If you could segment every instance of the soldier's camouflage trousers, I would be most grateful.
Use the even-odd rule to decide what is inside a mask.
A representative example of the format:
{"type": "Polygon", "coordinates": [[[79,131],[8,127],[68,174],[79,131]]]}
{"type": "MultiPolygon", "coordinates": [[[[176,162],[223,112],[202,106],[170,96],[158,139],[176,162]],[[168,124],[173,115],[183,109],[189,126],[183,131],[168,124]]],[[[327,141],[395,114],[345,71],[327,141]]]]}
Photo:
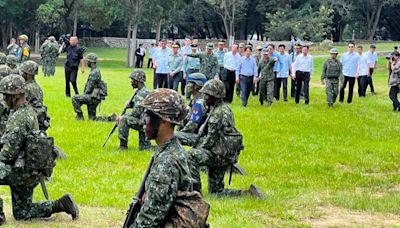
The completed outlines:
{"type": "Polygon", "coordinates": [[[260,101],[265,101],[265,99],[268,103],[272,103],[273,101],[274,84],[274,80],[273,79],[269,81],[265,80],[261,80],[260,83],[260,87],[259,91],[260,95],[260,101]]]}
{"type": "Polygon", "coordinates": [[[327,100],[328,104],[334,104],[338,95],[339,91],[339,80],[337,79],[326,79],[326,90],[327,100]]]}
{"type": "Polygon", "coordinates": [[[196,140],[198,134],[185,132],[179,131],[178,130],[175,134],[176,138],[179,140],[182,145],[189,146],[193,146],[196,140]]]}
{"type": "Polygon", "coordinates": [[[76,95],[72,97],[72,104],[75,112],[78,113],[83,113],[81,107],[82,105],[87,104],[88,116],[90,120],[98,121],[102,121],[109,122],[114,120],[108,116],[96,116],[96,111],[97,107],[100,103],[100,101],[92,97],[88,94],[84,94],[80,95],[76,95]]]}
{"type": "Polygon", "coordinates": [[[145,150],[150,148],[151,144],[149,140],[147,138],[143,129],[143,125],[141,124],[140,119],[128,115],[124,115],[121,122],[118,127],[118,131],[119,139],[124,140],[128,142],[129,133],[129,129],[133,129],[138,131],[139,149],[141,150],[145,150]]]}
{"type": "Polygon", "coordinates": [[[42,62],[42,71],[45,77],[46,76],[54,76],[55,72],[56,62],[57,59],[52,59],[44,58],[42,62]]]}
{"type": "Polygon", "coordinates": [[[213,194],[222,195],[238,196],[245,195],[245,192],[242,190],[224,189],[224,176],[226,172],[231,165],[215,157],[215,155],[210,151],[206,149],[198,148],[193,148],[188,151],[189,157],[189,166],[193,181],[193,190],[201,192],[200,166],[206,166],[208,169],[208,192],[213,194]]]}

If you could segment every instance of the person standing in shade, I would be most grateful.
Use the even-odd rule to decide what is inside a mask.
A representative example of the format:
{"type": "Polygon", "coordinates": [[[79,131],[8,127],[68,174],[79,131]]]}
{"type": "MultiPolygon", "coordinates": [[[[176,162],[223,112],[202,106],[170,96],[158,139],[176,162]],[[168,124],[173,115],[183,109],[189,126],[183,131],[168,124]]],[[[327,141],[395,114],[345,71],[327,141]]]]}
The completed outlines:
{"type": "Polygon", "coordinates": [[[398,96],[400,83],[400,61],[399,56],[400,56],[399,52],[395,51],[392,53],[393,59],[394,60],[390,63],[391,67],[391,73],[388,84],[390,89],[389,96],[393,103],[393,111],[395,112],[400,111],[400,104],[398,100],[398,96]]]}
{"type": "Polygon", "coordinates": [[[370,86],[371,93],[374,94],[375,92],[374,86],[373,83],[373,73],[376,68],[378,60],[378,56],[376,52],[376,46],[372,44],[371,46],[370,44],[370,49],[367,53],[368,61],[370,69],[370,73],[368,77],[367,75],[367,84],[365,89],[367,89],[368,86],[370,86]]]}
{"type": "Polygon", "coordinates": [[[338,50],[335,48],[331,48],[330,53],[331,57],[324,63],[321,78],[321,84],[324,85],[326,84],[326,92],[328,107],[333,108],[333,106],[335,102],[338,95],[339,89],[339,85],[343,84],[342,64],[337,60],[338,50]]]}
{"type": "Polygon", "coordinates": [[[181,55],[179,54],[178,53],[180,47],[179,43],[176,42],[172,44],[172,52],[168,59],[168,70],[169,68],[168,77],[168,82],[169,86],[168,87],[173,90],[178,91],[179,82],[180,82],[182,77],[181,72],[183,59],[181,55]]]}
{"type": "Polygon", "coordinates": [[[349,84],[349,90],[347,102],[347,103],[351,104],[353,96],[353,91],[357,72],[358,64],[360,58],[358,54],[354,52],[355,44],[353,43],[349,43],[348,48],[348,52],[344,53],[342,57],[341,58],[341,62],[343,66],[343,70],[344,80],[343,84],[340,89],[340,96],[339,101],[342,103],[344,100],[344,95],[347,84],[348,82],[349,84]]]}
{"type": "Polygon", "coordinates": [[[285,52],[285,46],[284,44],[280,44],[278,48],[279,50],[279,57],[278,59],[280,60],[279,65],[279,70],[276,75],[275,85],[274,89],[275,93],[275,98],[278,102],[280,98],[280,88],[282,84],[283,90],[283,97],[285,102],[287,102],[287,80],[289,76],[289,74],[292,70],[292,60],[290,55],[286,53],[285,52]]]}
{"type": "Polygon", "coordinates": [[[168,75],[169,71],[168,66],[168,59],[170,54],[170,50],[167,48],[165,39],[161,39],[163,40],[160,40],[160,47],[156,52],[153,60],[154,66],[156,70],[156,80],[158,84],[157,87],[160,88],[168,88],[168,75]]]}
{"type": "Polygon", "coordinates": [[[236,73],[236,83],[239,84],[242,92],[241,97],[241,99],[243,107],[247,106],[249,96],[253,86],[257,81],[258,79],[258,70],[255,58],[251,55],[252,51],[252,47],[246,47],[245,50],[245,56],[241,57],[241,59],[237,68],[236,73]]]}
{"type": "Polygon", "coordinates": [[[216,77],[219,77],[219,70],[218,61],[216,57],[215,57],[213,53],[214,45],[213,43],[208,43],[207,46],[207,52],[205,53],[196,53],[188,54],[187,56],[198,58],[200,59],[200,73],[203,73],[208,79],[209,80],[216,77]]]}
{"type": "Polygon", "coordinates": [[[241,56],[238,52],[238,46],[237,44],[233,44],[230,52],[225,53],[224,58],[224,71],[226,72],[226,76],[225,80],[222,79],[223,83],[224,81],[226,91],[226,95],[223,100],[227,103],[232,103],[233,99],[233,95],[235,86],[236,70],[239,65],[241,60],[241,56]]]}
{"type": "Polygon", "coordinates": [[[359,97],[365,97],[366,93],[367,85],[367,77],[369,76],[370,72],[370,66],[368,61],[368,57],[366,53],[363,53],[363,47],[358,45],[357,50],[359,57],[358,67],[356,76],[358,85],[358,93],[359,97]]]}
{"type": "Polygon", "coordinates": [[[296,79],[296,95],[295,100],[296,104],[299,104],[300,99],[300,95],[302,88],[303,82],[304,84],[304,92],[305,104],[308,105],[309,103],[309,84],[310,80],[312,77],[314,69],[313,57],[312,56],[308,54],[309,50],[309,46],[305,45],[303,46],[302,47],[302,54],[298,56],[297,57],[295,63],[294,62],[294,67],[296,71],[293,75],[292,73],[292,79],[296,79]]]}

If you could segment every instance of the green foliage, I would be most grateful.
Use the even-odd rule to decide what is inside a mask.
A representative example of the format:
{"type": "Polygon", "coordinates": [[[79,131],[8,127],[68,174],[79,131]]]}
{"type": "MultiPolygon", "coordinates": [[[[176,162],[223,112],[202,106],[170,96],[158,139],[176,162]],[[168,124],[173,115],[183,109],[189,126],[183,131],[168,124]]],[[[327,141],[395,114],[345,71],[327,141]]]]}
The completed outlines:
{"type": "Polygon", "coordinates": [[[64,1],[62,0],[49,0],[49,1],[39,6],[37,10],[37,17],[41,23],[45,24],[50,26],[61,21],[62,16],[65,11],[64,6],[64,1]]]}

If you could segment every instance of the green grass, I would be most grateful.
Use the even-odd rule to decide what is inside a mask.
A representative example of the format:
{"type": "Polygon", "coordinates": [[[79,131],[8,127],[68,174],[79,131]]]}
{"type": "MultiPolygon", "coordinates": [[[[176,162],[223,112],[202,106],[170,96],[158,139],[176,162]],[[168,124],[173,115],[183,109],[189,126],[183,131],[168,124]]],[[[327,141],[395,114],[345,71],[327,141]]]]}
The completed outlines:
{"type": "MultiPolygon", "coordinates": [[[[311,218],[319,219],[323,215],[318,208],[324,207],[376,213],[390,213],[400,218],[400,185],[399,169],[400,159],[398,138],[400,129],[400,114],[391,112],[391,103],[388,97],[387,78],[384,65],[385,60],[381,58],[378,71],[374,79],[377,95],[369,95],[362,100],[355,95],[353,104],[337,104],[333,110],[327,107],[324,88],[319,85],[322,59],[315,59],[316,71],[312,80],[310,106],[302,104],[296,105],[291,98],[287,103],[280,101],[274,103],[272,108],[259,105],[257,98],[251,97],[247,108],[241,107],[239,99],[235,97],[231,107],[234,112],[237,128],[243,133],[245,148],[240,157],[240,163],[250,176],[234,176],[231,188],[247,189],[252,182],[260,187],[267,197],[264,202],[251,197],[237,198],[217,198],[206,194],[207,179],[203,174],[205,198],[211,205],[209,223],[214,227],[308,226],[306,219],[311,218]]],[[[0,193],[5,200],[5,205],[10,226],[22,225],[35,227],[50,226],[70,227],[121,226],[125,217],[125,211],[138,187],[152,153],[138,151],[136,131],[131,131],[128,152],[116,151],[119,144],[117,134],[113,136],[104,150],[101,146],[113,124],[87,121],[81,122],[75,121],[70,99],[64,97],[64,84],[63,67],[59,65],[55,77],[45,78],[40,74],[37,78],[44,90],[45,101],[52,119],[49,134],[55,138],[55,142],[68,154],[68,160],[58,162],[53,177],[53,181],[47,184],[51,199],[56,199],[66,192],[70,192],[81,206],[82,218],[76,222],[69,221],[66,216],[56,216],[49,221],[15,222],[10,212],[10,195],[7,187],[0,188],[0,193]]],[[[99,115],[109,115],[114,112],[119,113],[132,94],[128,76],[133,69],[124,68],[124,49],[93,49],[102,60],[99,64],[103,78],[108,83],[109,95],[98,111],[99,115]]],[[[89,73],[88,68],[86,73],[78,77],[80,92],[89,73]]],[[[148,87],[152,88],[152,72],[146,69],[148,87]]],[[[36,188],[34,199],[44,200],[40,188],[36,188]]]]}

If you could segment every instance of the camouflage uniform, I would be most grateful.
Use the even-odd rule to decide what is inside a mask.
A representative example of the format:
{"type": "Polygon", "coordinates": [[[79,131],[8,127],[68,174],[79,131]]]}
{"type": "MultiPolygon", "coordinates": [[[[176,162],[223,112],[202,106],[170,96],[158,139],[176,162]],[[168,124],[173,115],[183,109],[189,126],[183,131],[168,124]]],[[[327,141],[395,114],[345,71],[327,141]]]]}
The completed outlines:
{"type": "MultiPolygon", "coordinates": [[[[212,52],[209,56],[207,53],[196,53],[192,54],[189,54],[186,56],[191,57],[199,58],[200,60],[200,68],[199,72],[204,74],[207,78],[209,80],[213,78],[215,77],[213,76],[219,75],[220,71],[217,57],[216,58],[212,52]]],[[[207,44],[207,49],[213,49],[213,44],[207,44]]]]}
{"type": "MultiPolygon", "coordinates": [[[[119,139],[127,142],[129,135],[129,129],[134,129],[138,131],[139,143],[139,150],[146,150],[150,148],[151,144],[149,140],[146,137],[145,133],[143,129],[143,124],[140,119],[143,112],[143,108],[139,106],[143,99],[148,96],[149,92],[143,83],[143,88],[137,89],[130,104],[129,108],[133,108],[132,109],[131,113],[123,115],[120,125],[119,123],[118,131],[119,139]]],[[[138,81],[145,82],[145,75],[143,71],[135,71],[129,76],[130,78],[138,81]]]]}
{"type": "Polygon", "coordinates": [[[5,58],[7,58],[6,62],[8,67],[10,67],[11,71],[11,74],[19,74],[18,60],[16,56],[14,55],[9,55],[5,58]]]}
{"type": "Polygon", "coordinates": [[[22,63],[30,59],[30,46],[27,44],[28,38],[26,35],[22,35],[18,37],[20,38],[18,39],[26,41],[21,46],[20,52],[18,56],[19,56],[19,62],[22,63]]]}
{"type": "MultiPolygon", "coordinates": [[[[154,161],[145,185],[145,194],[143,206],[138,214],[134,223],[131,227],[163,227],[167,219],[168,214],[172,205],[176,198],[178,191],[185,192],[192,191],[192,184],[190,176],[190,172],[188,163],[187,154],[179,143],[177,139],[173,138],[160,147],[153,157],[154,161]]],[[[178,125],[184,117],[185,113],[184,101],[175,91],[167,89],[158,89],[152,93],[142,101],[141,106],[145,109],[152,112],[164,120],[178,125]]]]}
{"type": "Polygon", "coordinates": [[[339,62],[341,61],[329,59],[324,63],[323,68],[321,79],[322,83],[326,82],[326,92],[328,105],[331,106],[335,103],[337,97],[339,92],[339,83],[343,83],[342,64],[339,62]]]}
{"type": "Polygon", "coordinates": [[[274,82],[275,76],[273,69],[275,62],[276,61],[270,58],[268,60],[262,59],[260,60],[258,68],[260,71],[260,78],[259,76],[260,84],[260,90],[259,88],[260,94],[260,98],[259,98],[261,105],[266,99],[269,105],[271,105],[273,101],[274,82]]]}
{"type": "Polygon", "coordinates": [[[41,47],[40,51],[42,62],[42,69],[44,76],[54,76],[56,63],[59,53],[58,54],[59,49],[59,45],[58,44],[53,36],[50,36],[41,47]]]}

